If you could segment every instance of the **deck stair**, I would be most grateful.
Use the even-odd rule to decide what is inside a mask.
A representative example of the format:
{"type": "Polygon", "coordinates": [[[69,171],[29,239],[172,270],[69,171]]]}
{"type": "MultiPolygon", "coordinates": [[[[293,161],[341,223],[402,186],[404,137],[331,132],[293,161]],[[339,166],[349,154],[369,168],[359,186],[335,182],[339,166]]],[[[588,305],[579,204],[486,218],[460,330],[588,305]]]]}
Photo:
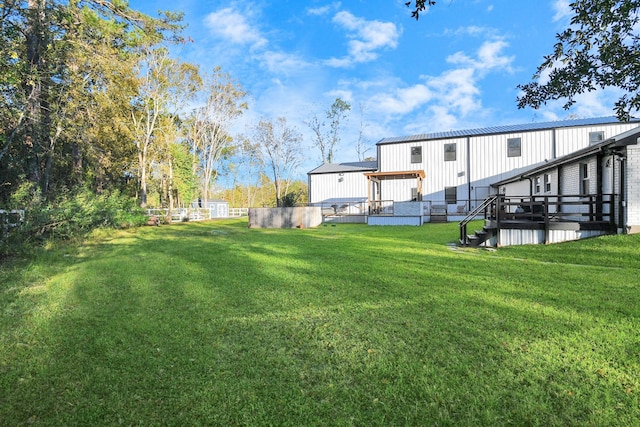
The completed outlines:
{"type": "Polygon", "coordinates": [[[477,230],[471,235],[466,235],[466,240],[460,239],[460,245],[465,246],[476,247],[480,246],[490,239],[495,236],[497,229],[494,227],[489,227],[485,226],[482,230],[477,230]]]}
{"type": "Polygon", "coordinates": [[[488,212],[495,208],[497,197],[496,195],[486,198],[477,208],[472,211],[459,223],[460,235],[459,244],[462,246],[468,246],[477,247],[483,244],[496,235],[497,230],[494,226],[485,225],[482,230],[476,231],[471,235],[467,234],[467,226],[469,222],[481,215],[486,219],[488,212]]]}

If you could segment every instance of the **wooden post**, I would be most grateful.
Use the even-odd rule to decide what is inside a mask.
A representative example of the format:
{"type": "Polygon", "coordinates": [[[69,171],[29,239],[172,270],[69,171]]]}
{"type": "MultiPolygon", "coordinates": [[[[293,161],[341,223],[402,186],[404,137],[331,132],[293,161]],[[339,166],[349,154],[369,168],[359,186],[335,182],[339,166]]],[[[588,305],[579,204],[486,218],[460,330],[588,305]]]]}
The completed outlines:
{"type": "Polygon", "coordinates": [[[548,197],[546,196],[545,195],[543,204],[544,226],[544,235],[545,245],[550,243],[549,242],[549,216],[548,197]]]}

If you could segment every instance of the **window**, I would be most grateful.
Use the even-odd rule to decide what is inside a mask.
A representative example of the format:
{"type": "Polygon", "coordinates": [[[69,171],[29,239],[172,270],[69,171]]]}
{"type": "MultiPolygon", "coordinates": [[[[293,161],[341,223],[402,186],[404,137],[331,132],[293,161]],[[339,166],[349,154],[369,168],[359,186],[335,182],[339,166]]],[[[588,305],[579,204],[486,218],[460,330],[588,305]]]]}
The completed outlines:
{"type": "Polygon", "coordinates": [[[510,157],[520,157],[521,155],[521,138],[510,138],[508,139],[507,140],[507,156],[510,157]]]}
{"type": "Polygon", "coordinates": [[[551,175],[549,174],[545,174],[544,177],[544,184],[545,192],[547,193],[551,192],[551,175]]]}
{"type": "Polygon", "coordinates": [[[447,161],[455,161],[456,159],[456,143],[450,143],[444,145],[444,160],[447,161]]]}
{"type": "Polygon", "coordinates": [[[582,195],[586,195],[589,194],[590,190],[589,179],[589,169],[588,164],[584,163],[580,165],[580,191],[582,195]]]}
{"type": "Polygon", "coordinates": [[[445,187],[445,202],[448,204],[456,204],[457,202],[457,187],[445,187]]]}
{"type": "Polygon", "coordinates": [[[535,194],[539,194],[541,191],[541,179],[538,175],[534,180],[534,192],[535,194]]]}
{"type": "Polygon", "coordinates": [[[411,147],[411,163],[422,163],[422,147],[411,147]]]}
{"type": "Polygon", "coordinates": [[[589,135],[589,144],[591,145],[599,143],[603,141],[604,141],[604,131],[597,131],[595,132],[590,132],[589,135]]]}

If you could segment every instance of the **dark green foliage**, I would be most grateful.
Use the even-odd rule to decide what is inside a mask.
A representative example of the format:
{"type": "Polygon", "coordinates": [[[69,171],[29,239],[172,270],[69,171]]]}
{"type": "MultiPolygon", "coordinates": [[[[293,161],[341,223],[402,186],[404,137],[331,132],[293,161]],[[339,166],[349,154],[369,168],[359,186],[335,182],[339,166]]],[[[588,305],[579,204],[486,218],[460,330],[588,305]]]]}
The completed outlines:
{"type": "Polygon", "coordinates": [[[518,87],[524,91],[518,99],[519,108],[529,107],[538,108],[550,100],[566,99],[565,108],[567,109],[575,103],[575,97],[580,94],[608,87],[621,89],[624,93],[615,104],[615,111],[620,120],[625,121],[640,109],[640,38],[637,33],[640,5],[640,0],[599,1],[589,0],[577,0],[570,4],[573,14],[570,27],[556,35],[557,41],[553,53],[545,57],[534,76],[533,82],[518,87]],[[542,78],[548,72],[548,78],[542,78]]]}
{"type": "Polygon", "coordinates": [[[282,197],[281,203],[281,207],[295,207],[300,199],[301,198],[301,194],[297,192],[290,192],[286,194],[282,197]]]}
{"type": "Polygon", "coordinates": [[[6,255],[22,251],[34,245],[39,245],[51,239],[64,239],[81,238],[91,231],[98,228],[128,228],[142,225],[147,221],[143,210],[137,206],[136,200],[122,194],[117,190],[97,195],[91,191],[84,189],[74,192],[61,195],[56,201],[50,202],[40,197],[40,191],[30,184],[25,184],[16,192],[13,202],[14,206],[22,207],[25,211],[25,218],[23,224],[9,232],[0,246],[0,255],[6,255]]]}
{"type": "Polygon", "coordinates": [[[428,6],[432,6],[437,3],[433,0],[416,0],[414,1],[408,1],[404,3],[408,7],[413,8],[412,13],[412,17],[418,20],[421,12],[424,12],[428,6]],[[412,3],[415,3],[415,6],[412,6],[412,3]]]}

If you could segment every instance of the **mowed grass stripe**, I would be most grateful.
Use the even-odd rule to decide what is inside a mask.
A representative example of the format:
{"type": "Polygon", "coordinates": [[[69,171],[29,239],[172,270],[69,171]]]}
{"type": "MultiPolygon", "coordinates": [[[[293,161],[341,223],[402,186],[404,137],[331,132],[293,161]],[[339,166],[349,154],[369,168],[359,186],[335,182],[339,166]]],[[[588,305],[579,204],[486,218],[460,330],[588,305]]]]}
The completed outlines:
{"type": "Polygon", "coordinates": [[[508,425],[634,425],[640,417],[639,392],[640,365],[640,295],[637,277],[640,242],[638,236],[617,236],[549,246],[502,248],[497,251],[453,250],[447,245],[458,235],[455,223],[416,227],[369,227],[362,225],[339,225],[300,230],[248,230],[246,220],[233,220],[99,233],[81,246],[54,246],[28,260],[15,260],[2,266],[0,284],[0,420],[7,425],[508,425]]]}

